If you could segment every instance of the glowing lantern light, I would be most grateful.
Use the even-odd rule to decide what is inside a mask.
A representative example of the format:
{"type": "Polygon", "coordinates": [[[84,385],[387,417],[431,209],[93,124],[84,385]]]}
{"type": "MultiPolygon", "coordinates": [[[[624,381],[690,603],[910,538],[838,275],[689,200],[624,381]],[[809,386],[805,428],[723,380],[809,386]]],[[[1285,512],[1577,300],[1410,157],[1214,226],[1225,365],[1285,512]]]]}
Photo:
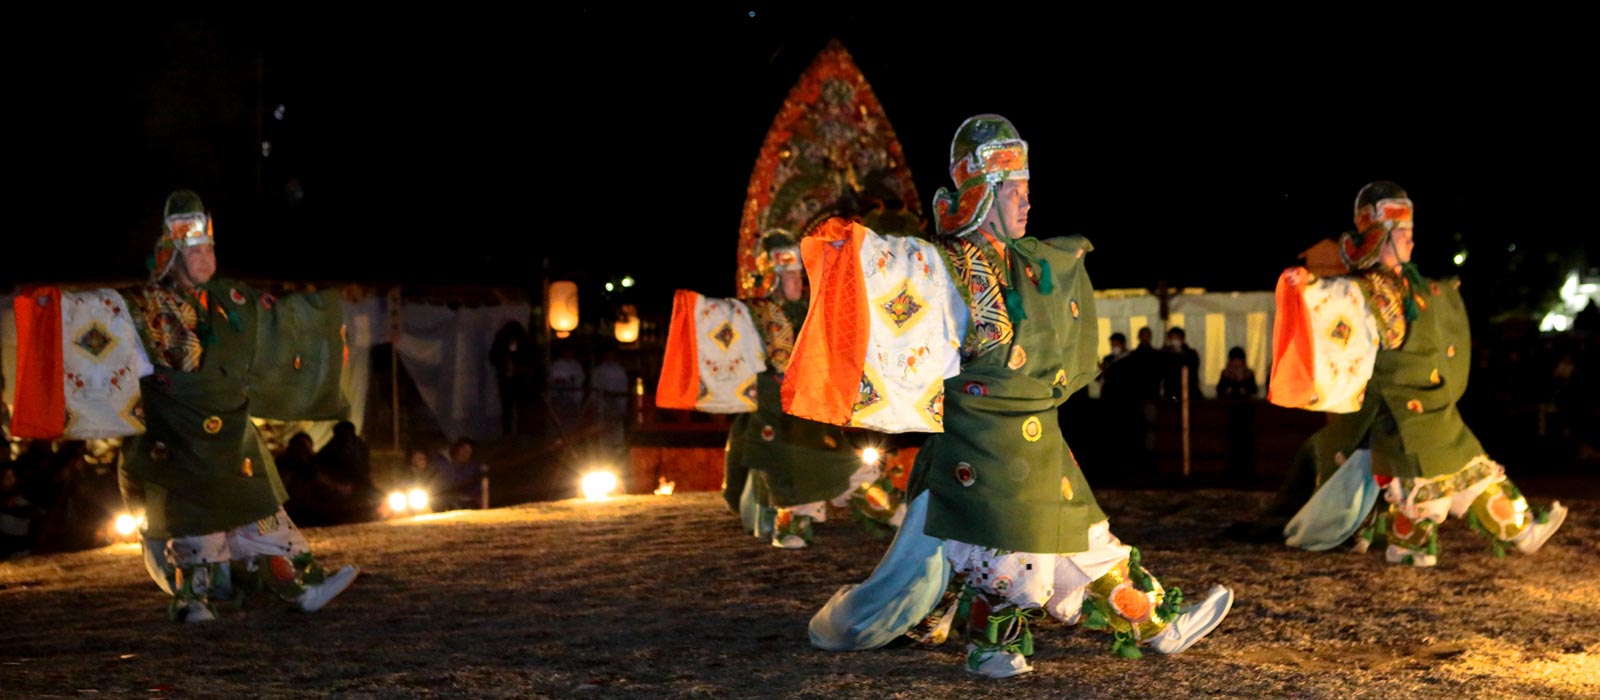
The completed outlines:
{"type": "Polygon", "coordinates": [[[550,327],[556,331],[569,333],[577,328],[579,319],[578,290],[576,283],[569,281],[558,281],[551,283],[548,291],[547,306],[550,327]]]}
{"type": "Polygon", "coordinates": [[[640,326],[640,320],[633,305],[623,305],[614,326],[615,339],[624,345],[638,341],[640,326]]]}
{"type": "Polygon", "coordinates": [[[586,499],[593,501],[603,500],[609,497],[618,487],[618,480],[615,474],[609,471],[594,471],[583,476],[581,483],[581,489],[586,499]]]}
{"type": "Polygon", "coordinates": [[[397,513],[406,511],[408,500],[406,494],[402,492],[397,491],[389,494],[387,500],[390,510],[397,513]]]}
{"type": "Polygon", "coordinates": [[[419,488],[411,490],[407,496],[407,500],[411,509],[420,511],[428,507],[429,497],[427,492],[419,488]]]}
{"type": "Polygon", "coordinates": [[[138,520],[133,516],[123,512],[116,517],[114,526],[117,533],[124,537],[130,536],[137,530],[138,524],[138,520]]]}
{"type": "Polygon", "coordinates": [[[869,447],[864,449],[861,454],[862,461],[866,464],[877,464],[882,455],[878,449],[869,447]]]}
{"type": "Polygon", "coordinates": [[[654,492],[655,495],[672,495],[675,487],[675,482],[667,480],[665,477],[658,477],[658,487],[654,492]]]}
{"type": "Polygon", "coordinates": [[[636,317],[628,319],[619,319],[615,324],[615,336],[618,342],[625,344],[636,342],[639,334],[639,319],[636,317]]]}

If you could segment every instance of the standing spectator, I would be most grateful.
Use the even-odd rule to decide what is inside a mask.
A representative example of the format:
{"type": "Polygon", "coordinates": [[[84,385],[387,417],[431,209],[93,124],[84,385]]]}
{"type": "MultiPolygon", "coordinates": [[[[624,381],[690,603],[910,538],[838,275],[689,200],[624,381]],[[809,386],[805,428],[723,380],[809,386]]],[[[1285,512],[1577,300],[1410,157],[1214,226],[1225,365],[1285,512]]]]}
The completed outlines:
{"type": "Polygon", "coordinates": [[[1167,357],[1153,346],[1153,331],[1148,327],[1141,327],[1137,334],[1138,346],[1117,363],[1114,397],[1124,403],[1116,424],[1127,431],[1118,442],[1132,446],[1125,458],[1135,470],[1149,472],[1156,467],[1156,400],[1161,397],[1162,370],[1167,357]]]}
{"type": "Polygon", "coordinates": [[[1099,380],[1101,384],[1100,397],[1115,399],[1118,393],[1126,390],[1125,381],[1120,375],[1123,368],[1114,368],[1118,362],[1128,356],[1127,340],[1125,335],[1119,332],[1110,336],[1111,353],[1105,356],[1099,365],[1100,373],[1099,380]]]}
{"type": "Polygon", "coordinates": [[[1186,333],[1181,327],[1172,327],[1166,334],[1166,344],[1163,349],[1169,355],[1165,364],[1164,381],[1164,394],[1168,399],[1178,400],[1182,397],[1183,371],[1187,367],[1187,381],[1190,400],[1197,400],[1201,397],[1199,373],[1199,357],[1197,352],[1186,344],[1186,333]]]}
{"type": "Polygon", "coordinates": [[[573,433],[580,425],[586,379],[586,375],[583,365],[577,361],[571,348],[562,348],[558,358],[551,365],[547,381],[550,403],[558,429],[563,433],[573,433]]]}
{"type": "Polygon", "coordinates": [[[1254,418],[1256,406],[1254,400],[1258,391],[1258,385],[1252,369],[1247,366],[1244,348],[1236,346],[1230,349],[1228,363],[1222,372],[1217,385],[1217,398],[1228,401],[1227,414],[1227,443],[1229,475],[1242,485],[1254,479],[1255,469],[1254,418]]]}
{"type": "Polygon", "coordinates": [[[528,420],[526,415],[527,395],[531,389],[533,345],[525,328],[519,321],[509,321],[497,332],[490,351],[490,361],[495,369],[501,409],[502,434],[511,435],[524,429],[528,420]]]}
{"type": "Polygon", "coordinates": [[[618,449],[624,444],[626,423],[629,417],[630,392],[628,372],[618,361],[616,350],[607,349],[602,356],[602,361],[594,368],[590,384],[590,402],[598,419],[600,439],[608,449],[618,449]]]}
{"type": "Polygon", "coordinates": [[[1159,399],[1164,357],[1152,345],[1152,330],[1148,327],[1142,327],[1137,334],[1139,345],[1119,362],[1127,364],[1124,377],[1128,379],[1131,398],[1138,400],[1159,399]]]}
{"type": "Polygon", "coordinates": [[[1217,386],[1217,397],[1222,398],[1238,398],[1243,399],[1254,398],[1258,392],[1258,384],[1252,369],[1246,363],[1246,354],[1242,347],[1235,346],[1229,350],[1228,363],[1221,374],[1217,386]]]}

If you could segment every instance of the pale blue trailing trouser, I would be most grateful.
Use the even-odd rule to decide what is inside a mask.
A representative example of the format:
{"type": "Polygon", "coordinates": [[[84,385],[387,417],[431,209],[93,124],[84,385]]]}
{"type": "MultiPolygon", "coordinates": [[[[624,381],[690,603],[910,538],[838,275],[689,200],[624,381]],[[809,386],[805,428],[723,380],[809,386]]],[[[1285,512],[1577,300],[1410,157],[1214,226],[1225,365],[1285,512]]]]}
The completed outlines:
{"type": "Polygon", "coordinates": [[[809,625],[811,643],[817,648],[830,651],[852,651],[878,648],[905,634],[930,614],[944,595],[952,574],[952,567],[945,557],[942,540],[924,535],[928,496],[925,491],[910,503],[904,521],[884,557],[870,576],[862,584],[842,587],[814,616],[809,625]]]}
{"type": "Polygon", "coordinates": [[[757,480],[762,475],[755,470],[749,470],[740,501],[740,517],[746,532],[760,539],[771,539],[777,510],[757,499],[762,495],[757,480]]]}
{"type": "Polygon", "coordinates": [[[1373,477],[1369,450],[1363,449],[1354,452],[1317,490],[1283,530],[1287,545],[1314,551],[1321,551],[1339,546],[1355,534],[1374,506],[1381,492],[1373,477]]]}

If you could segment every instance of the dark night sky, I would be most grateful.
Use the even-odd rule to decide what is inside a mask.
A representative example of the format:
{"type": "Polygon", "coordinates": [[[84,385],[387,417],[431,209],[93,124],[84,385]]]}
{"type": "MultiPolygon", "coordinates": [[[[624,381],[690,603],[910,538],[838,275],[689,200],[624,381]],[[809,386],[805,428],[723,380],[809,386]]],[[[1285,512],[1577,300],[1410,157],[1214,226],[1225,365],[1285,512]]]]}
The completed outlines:
{"type": "Polygon", "coordinates": [[[0,264],[0,282],[99,280],[138,274],[168,189],[185,184],[200,190],[217,216],[223,272],[290,279],[532,284],[543,256],[558,275],[634,274],[642,297],[667,299],[673,286],[731,294],[738,218],[754,157],[787,90],[831,35],[841,38],[871,82],[903,143],[925,205],[945,176],[949,137],[963,118],[982,111],[1006,114],[1032,144],[1033,235],[1086,234],[1098,247],[1090,265],[1098,287],[1154,286],[1156,279],[1216,289],[1265,289],[1298,251],[1348,225],[1351,198],[1363,182],[1399,180],[1418,203],[1418,256],[1426,271],[1444,272],[1458,231],[1476,259],[1504,254],[1507,245],[1590,235],[1595,156],[1592,51],[1551,17],[1524,31],[1497,17],[1495,31],[1457,27],[1463,18],[1407,19],[1213,18],[1210,30],[1174,16],[1109,19],[1069,13],[940,19],[925,9],[848,11],[815,4],[750,3],[684,12],[576,9],[536,18],[330,19],[268,13],[260,20],[107,21],[75,30],[69,41],[15,27],[6,52],[17,81],[10,111],[23,225],[0,264]],[[304,197],[291,207],[284,193],[290,177],[300,182],[304,197]]]}

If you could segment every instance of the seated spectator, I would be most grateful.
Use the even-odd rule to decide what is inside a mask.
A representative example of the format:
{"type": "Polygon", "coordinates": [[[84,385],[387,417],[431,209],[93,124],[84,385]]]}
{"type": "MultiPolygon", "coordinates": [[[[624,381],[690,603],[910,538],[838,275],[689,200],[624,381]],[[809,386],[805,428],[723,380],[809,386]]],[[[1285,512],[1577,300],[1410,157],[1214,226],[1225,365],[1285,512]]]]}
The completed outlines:
{"type": "Polygon", "coordinates": [[[448,475],[451,469],[450,461],[445,448],[434,446],[418,446],[412,448],[408,453],[406,472],[400,476],[402,485],[426,488],[432,493],[444,487],[448,482],[448,475]]]}
{"type": "Polygon", "coordinates": [[[482,481],[488,474],[488,466],[473,459],[474,441],[463,436],[451,446],[448,460],[440,464],[435,474],[435,498],[439,505],[438,510],[486,507],[482,502],[482,481]]]}
{"type": "Polygon", "coordinates": [[[333,438],[316,454],[315,463],[318,478],[332,486],[330,513],[340,522],[361,522],[375,517],[382,500],[382,495],[371,480],[369,448],[356,433],[352,422],[342,421],[334,427],[333,438]]]}
{"type": "Polygon", "coordinates": [[[29,440],[19,456],[11,465],[15,473],[17,491],[29,501],[40,507],[48,507],[55,499],[55,483],[53,477],[57,463],[57,458],[51,442],[46,440],[29,440]]]}
{"type": "Polygon", "coordinates": [[[315,462],[316,453],[311,437],[303,432],[298,432],[290,439],[284,451],[274,459],[280,476],[292,499],[308,492],[310,485],[316,481],[317,473],[315,462]]]}
{"type": "Polygon", "coordinates": [[[14,555],[27,553],[32,549],[34,524],[40,515],[39,509],[21,493],[16,470],[8,466],[0,467],[0,560],[14,555]]]}
{"type": "Polygon", "coordinates": [[[294,522],[307,526],[335,524],[341,520],[338,505],[342,497],[332,483],[319,474],[312,438],[303,431],[293,436],[282,454],[275,458],[277,469],[290,499],[283,506],[294,522]]]}
{"type": "Polygon", "coordinates": [[[115,517],[124,510],[117,479],[115,454],[91,455],[85,443],[73,441],[60,444],[61,463],[56,478],[60,495],[36,530],[35,552],[51,552],[74,551],[98,547],[114,541],[115,534],[111,527],[115,517]]]}
{"type": "Polygon", "coordinates": [[[347,495],[355,492],[371,490],[375,491],[371,477],[369,450],[364,441],[356,434],[354,424],[348,421],[342,421],[335,425],[332,438],[316,455],[318,471],[339,487],[341,492],[347,495]]]}

